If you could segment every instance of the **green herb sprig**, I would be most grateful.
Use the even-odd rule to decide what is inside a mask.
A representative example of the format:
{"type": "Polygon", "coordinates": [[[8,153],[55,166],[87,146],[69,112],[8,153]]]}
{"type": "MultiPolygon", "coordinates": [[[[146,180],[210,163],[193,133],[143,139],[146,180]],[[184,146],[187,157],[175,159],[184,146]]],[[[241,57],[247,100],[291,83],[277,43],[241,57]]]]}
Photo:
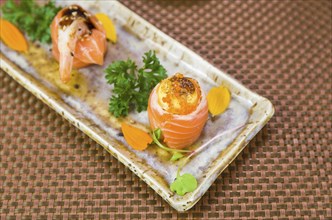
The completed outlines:
{"type": "Polygon", "coordinates": [[[153,131],[152,132],[152,138],[155,144],[162,149],[166,151],[170,152],[174,154],[171,160],[172,161],[174,161],[183,157],[184,155],[180,154],[183,153],[190,153],[193,151],[189,150],[185,150],[170,148],[162,144],[160,140],[162,135],[162,132],[160,128],[158,128],[153,131]],[[174,159],[175,158],[177,159],[174,159]]]}
{"type": "MultiPolygon", "coordinates": [[[[197,187],[197,181],[195,177],[191,174],[187,173],[180,175],[180,171],[185,164],[189,161],[189,157],[187,157],[181,161],[177,171],[177,176],[175,180],[171,183],[170,187],[171,191],[181,196],[185,195],[186,193],[194,191],[197,187]]],[[[189,155],[191,155],[193,151],[189,150],[183,150],[170,148],[162,144],[161,141],[162,132],[160,128],[156,128],[152,133],[152,138],[155,144],[162,149],[167,151],[173,153],[172,157],[171,157],[170,161],[174,162],[184,157],[185,156],[181,153],[189,153],[189,155]]]]}
{"type": "Polygon", "coordinates": [[[137,70],[137,66],[134,61],[129,59],[126,61],[115,61],[105,69],[106,77],[108,83],[114,86],[113,93],[109,103],[109,111],[116,117],[127,116],[131,108],[135,109],[139,112],[146,110],[150,93],[152,90],[159,82],[167,77],[166,71],[153,51],[147,51],[143,57],[143,66],[137,70]]]}
{"type": "Polygon", "coordinates": [[[50,26],[53,19],[61,8],[62,7],[56,7],[53,1],[49,1],[46,5],[38,5],[35,1],[31,0],[24,0],[17,4],[12,0],[7,0],[1,8],[2,13],[4,18],[14,24],[20,29],[26,33],[33,42],[37,40],[43,43],[51,43],[51,35],[50,26]]]}
{"type": "Polygon", "coordinates": [[[185,195],[186,193],[193,192],[197,187],[197,181],[195,177],[191,174],[187,173],[180,175],[181,169],[189,162],[190,158],[194,156],[200,152],[208,146],[214,141],[219,138],[227,134],[232,133],[244,127],[246,123],[245,123],[231,129],[221,132],[216,135],[208,141],[199,147],[192,151],[188,150],[181,150],[169,148],[161,143],[162,132],[160,128],[156,129],[152,132],[152,138],[155,144],[161,148],[169,152],[173,153],[172,157],[171,157],[170,161],[174,162],[180,160],[178,163],[178,168],[176,178],[171,184],[170,187],[171,191],[181,196],[185,195]],[[185,155],[181,154],[183,153],[188,153],[185,155]]]}

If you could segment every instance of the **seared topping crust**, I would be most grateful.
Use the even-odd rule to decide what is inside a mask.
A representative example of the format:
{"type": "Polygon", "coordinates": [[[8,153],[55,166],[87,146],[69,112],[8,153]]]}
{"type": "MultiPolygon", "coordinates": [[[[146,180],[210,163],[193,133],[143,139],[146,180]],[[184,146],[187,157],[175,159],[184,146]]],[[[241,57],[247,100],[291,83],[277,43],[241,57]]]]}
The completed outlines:
{"type": "Polygon", "coordinates": [[[178,73],[170,78],[163,80],[160,84],[158,91],[158,97],[159,103],[164,110],[169,112],[175,114],[183,115],[188,114],[194,111],[200,102],[201,96],[201,91],[197,81],[193,79],[188,77],[184,77],[183,74],[178,73]]]}
{"type": "Polygon", "coordinates": [[[185,94],[189,93],[191,94],[195,92],[195,87],[192,81],[193,80],[186,77],[183,77],[183,75],[178,73],[176,74],[170,78],[170,81],[176,86],[175,90],[176,88],[180,94],[185,94]]]}

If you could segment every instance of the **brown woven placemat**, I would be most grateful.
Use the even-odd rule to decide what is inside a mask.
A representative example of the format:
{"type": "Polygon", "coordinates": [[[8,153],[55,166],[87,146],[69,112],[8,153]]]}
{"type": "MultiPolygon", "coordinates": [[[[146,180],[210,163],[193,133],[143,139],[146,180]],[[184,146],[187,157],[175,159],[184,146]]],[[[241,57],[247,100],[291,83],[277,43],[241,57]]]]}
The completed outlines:
{"type": "Polygon", "coordinates": [[[50,109],[2,71],[0,73],[0,219],[130,219],[181,219],[185,218],[210,219],[242,218],[263,219],[332,219],[331,205],[332,201],[332,121],[332,1],[198,1],[172,0],[137,1],[122,0],[124,4],[169,35],[195,51],[217,67],[230,74],[252,90],[268,98],[273,102],[276,112],[273,118],[231,165],[220,176],[194,208],[184,213],[177,213],[148,186],[97,144],[50,109]]]}

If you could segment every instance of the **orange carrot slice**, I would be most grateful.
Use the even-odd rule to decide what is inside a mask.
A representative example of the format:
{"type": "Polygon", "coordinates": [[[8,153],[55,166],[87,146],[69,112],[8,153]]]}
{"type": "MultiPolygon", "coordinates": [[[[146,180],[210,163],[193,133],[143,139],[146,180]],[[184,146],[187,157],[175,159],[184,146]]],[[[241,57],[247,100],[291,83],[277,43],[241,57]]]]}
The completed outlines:
{"type": "Polygon", "coordinates": [[[144,131],[140,129],[125,123],[122,123],[121,126],[124,137],[127,142],[133,149],[143,151],[141,150],[145,150],[148,146],[148,144],[152,143],[153,140],[152,139],[149,134],[144,131]]]}
{"type": "Polygon", "coordinates": [[[3,19],[0,19],[0,37],[5,44],[10,48],[14,50],[22,52],[26,52],[28,49],[28,44],[24,36],[19,30],[18,28],[8,21],[3,19]]]}

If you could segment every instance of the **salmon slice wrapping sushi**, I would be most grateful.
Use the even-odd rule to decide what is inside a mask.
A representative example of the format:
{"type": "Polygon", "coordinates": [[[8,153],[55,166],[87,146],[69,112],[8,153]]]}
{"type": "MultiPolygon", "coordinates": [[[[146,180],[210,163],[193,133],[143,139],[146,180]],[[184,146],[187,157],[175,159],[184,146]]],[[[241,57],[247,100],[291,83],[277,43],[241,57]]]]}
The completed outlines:
{"type": "Polygon", "coordinates": [[[153,89],[150,95],[148,105],[148,114],[150,125],[153,130],[159,128],[162,130],[164,141],[170,148],[181,149],[194,143],[199,137],[208,118],[208,107],[206,98],[197,81],[191,78],[182,76],[183,74],[178,73],[173,76],[162,81],[153,89]]]}
{"type": "Polygon", "coordinates": [[[60,79],[65,83],[69,81],[72,67],[79,68],[92,64],[97,64],[102,65],[104,61],[104,56],[106,52],[107,48],[106,34],[102,25],[97,18],[79,6],[77,5],[71,5],[58,12],[51,24],[52,50],[53,55],[58,62],[59,60],[59,65],[60,79]]]}

